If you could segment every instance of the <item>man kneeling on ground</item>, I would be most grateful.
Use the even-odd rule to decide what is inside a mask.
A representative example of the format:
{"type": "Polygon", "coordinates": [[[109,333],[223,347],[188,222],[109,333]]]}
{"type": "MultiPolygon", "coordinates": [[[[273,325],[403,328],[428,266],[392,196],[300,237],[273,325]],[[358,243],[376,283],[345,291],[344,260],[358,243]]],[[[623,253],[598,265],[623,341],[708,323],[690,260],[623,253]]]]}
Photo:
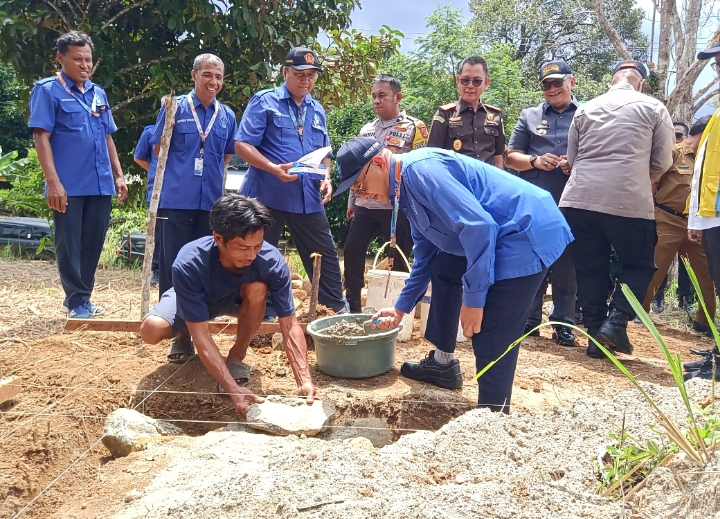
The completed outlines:
{"type": "Polygon", "coordinates": [[[165,292],[159,302],[144,318],[141,328],[143,342],[154,344],[172,338],[169,356],[171,362],[187,362],[194,354],[194,342],[201,360],[211,374],[230,397],[238,414],[245,416],[251,403],[263,401],[246,387],[250,371],[243,362],[250,342],[262,321],[268,294],[278,317],[286,353],[301,394],[307,397],[309,404],[318,396],[312,381],[307,362],[307,347],[303,331],[295,315],[289,268],[277,249],[264,241],[264,230],[273,223],[269,210],[258,201],[236,194],[227,194],[215,202],[208,218],[213,235],[190,242],[181,249],[172,267],[173,288],[165,292]],[[222,315],[236,315],[238,322],[236,341],[224,361],[209,331],[209,320],[222,315]]]}

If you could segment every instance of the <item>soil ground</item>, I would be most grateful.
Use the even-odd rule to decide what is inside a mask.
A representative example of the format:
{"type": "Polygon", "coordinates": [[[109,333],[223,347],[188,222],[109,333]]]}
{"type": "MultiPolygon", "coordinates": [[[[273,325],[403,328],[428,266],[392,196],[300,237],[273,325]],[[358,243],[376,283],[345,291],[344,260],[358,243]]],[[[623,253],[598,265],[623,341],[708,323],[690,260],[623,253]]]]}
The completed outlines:
{"type": "MultiPolygon", "coordinates": [[[[119,469],[132,474],[132,486],[150,480],[163,463],[123,465],[112,459],[100,442],[105,416],[118,407],[134,407],[152,417],[171,420],[191,435],[199,435],[239,420],[227,398],[217,394],[217,385],[197,359],[182,365],[166,364],[167,343],[145,346],[135,334],[95,332],[64,332],[63,293],[54,263],[0,260],[0,378],[15,374],[23,377],[23,394],[0,406],[0,517],[12,517],[30,503],[22,517],[54,517],[71,503],[90,502],[95,510],[124,496],[131,487],[116,484],[119,469]],[[59,476],[57,482],[41,495],[37,495],[59,476]]],[[[436,430],[451,419],[473,408],[477,393],[473,352],[469,342],[458,343],[458,353],[466,385],[459,391],[445,391],[402,378],[398,372],[403,360],[420,360],[432,347],[419,335],[417,318],[412,341],[398,344],[393,370],[379,376],[360,380],[330,378],[316,370],[314,351],[308,352],[314,380],[324,397],[334,399],[341,418],[375,416],[392,426],[395,437],[414,430],[436,430]]],[[[586,357],[584,347],[571,348],[559,347],[550,338],[550,329],[542,329],[540,338],[531,338],[522,343],[513,396],[513,413],[547,411],[587,397],[611,397],[632,386],[610,363],[586,357]]],[[[270,337],[258,337],[245,360],[252,369],[250,388],[259,394],[292,395],[296,388],[291,372],[276,369],[289,366],[282,352],[273,349],[270,337]]],[[[106,309],[106,317],[139,318],[140,273],[126,270],[102,270],[98,272],[93,302],[106,309]]],[[[669,387],[674,383],[660,351],[644,326],[630,323],[629,336],[635,347],[635,355],[621,359],[638,379],[669,387]]],[[[698,359],[689,355],[689,347],[711,348],[711,342],[692,332],[675,316],[670,324],[657,324],[671,351],[680,355],[684,361],[698,359]]],[[[223,353],[232,345],[234,337],[220,334],[216,339],[223,353]]]]}

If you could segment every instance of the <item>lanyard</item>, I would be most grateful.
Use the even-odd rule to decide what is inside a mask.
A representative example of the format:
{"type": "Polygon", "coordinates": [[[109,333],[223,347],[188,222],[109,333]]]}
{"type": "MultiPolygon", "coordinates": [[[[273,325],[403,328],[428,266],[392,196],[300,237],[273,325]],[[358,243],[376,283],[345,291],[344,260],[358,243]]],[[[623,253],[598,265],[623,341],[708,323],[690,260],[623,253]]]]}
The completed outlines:
{"type": "Polygon", "coordinates": [[[203,132],[192,98],[194,97],[192,90],[186,98],[198,130],[201,139],[200,156],[202,157],[204,153],[204,142],[213,126],[218,114],[218,104],[216,98],[213,103],[214,112],[208,125],[204,132],[203,132]]]}
{"type": "Polygon", "coordinates": [[[60,72],[57,72],[56,75],[59,82],[66,92],[70,95],[87,111],[92,115],[99,118],[100,114],[96,111],[97,105],[97,99],[95,94],[93,91],[93,97],[92,106],[88,106],[85,102],[74,94],[68,86],[62,77],[60,72]]]}
{"type": "MultiPolygon", "coordinates": [[[[396,227],[399,209],[399,205],[401,181],[401,161],[399,157],[393,157],[394,165],[395,184],[394,191],[394,201],[391,221],[390,240],[390,247],[391,251],[388,251],[388,271],[392,271],[396,252],[396,227]]],[[[387,297],[390,276],[389,274],[385,289],[385,297],[387,297]]]]}
{"type": "Polygon", "coordinates": [[[296,116],[290,104],[290,99],[288,99],[289,114],[294,124],[299,137],[301,143],[303,143],[303,132],[307,109],[307,105],[303,102],[298,108],[298,116],[296,116]]]}

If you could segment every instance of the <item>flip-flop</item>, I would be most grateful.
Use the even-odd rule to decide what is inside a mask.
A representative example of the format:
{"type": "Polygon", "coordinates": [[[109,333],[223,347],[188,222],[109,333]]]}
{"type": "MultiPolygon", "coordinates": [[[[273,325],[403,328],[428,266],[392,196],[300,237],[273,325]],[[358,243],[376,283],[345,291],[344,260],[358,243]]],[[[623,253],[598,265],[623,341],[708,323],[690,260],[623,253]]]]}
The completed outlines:
{"type": "Polygon", "coordinates": [[[195,357],[195,350],[194,345],[190,336],[187,336],[179,338],[173,338],[170,343],[170,347],[168,353],[168,363],[184,363],[195,357]],[[170,355],[180,355],[176,358],[170,358],[170,355]]]}
{"type": "MultiPolygon", "coordinates": [[[[225,363],[231,375],[239,386],[244,387],[248,385],[250,374],[250,368],[243,363],[238,364],[230,363],[225,363]],[[238,382],[238,380],[244,380],[244,382],[238,382]]],[[[226,393],[220,384],[218,385],[218,393],[226,393]]]]}

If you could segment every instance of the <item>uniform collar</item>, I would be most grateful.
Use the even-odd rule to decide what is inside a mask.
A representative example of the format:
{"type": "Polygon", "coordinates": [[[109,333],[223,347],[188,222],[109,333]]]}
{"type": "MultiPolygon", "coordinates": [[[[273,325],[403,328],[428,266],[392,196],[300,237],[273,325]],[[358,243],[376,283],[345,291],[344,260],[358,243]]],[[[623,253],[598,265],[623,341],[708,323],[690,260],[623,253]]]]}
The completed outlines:
{"type": "Polygon", "coordinates": [[[694,157],[695,157],[696,153],[686,142],[687,141],[682,141],[682,142],[675,144],[675,148],[679,151],[685,155],[690,155],[694,157]]]}
{"type": "MultiPolygon", "coordinates": [[[[279,99],[293,99],[287,87],[285,81],[279,88],[279,99]]],[[[307,103],[310,104],[312,100],[312,96],[308,93],[304,98],[303,103],[307,103]]]]}
{"type": "Polygon", "coordinates": [[[402,109],[397,116],[393,118],[386,120],[382,120],[378,118],[377,121],[380,127],[385,128],[399,124],[404,122],[406,118],[406,112],[402,109]]]}
{"type": "MultiPolygon", "coordinates": [[[[459,104],[459,108],[458,113],[460,113],[471,107],[461,98],[458,103],[459,104]]],[[[480,98],[478,107],[478,111],[482,109],[485,112],[485,108],[481,98],[480,98]]]]}
{"type": "MultiPolygon", "coordinates": [[[[570,103],[562,113],[569,111],[571,106],[575,109],[579,108],[579,104],[576,98],[573,95],[570,103]]],[[[545,100],[542,105],[542,112],[545,113],[550,109],[558,113],[560,113],[551,105],[545,100]]]]}
{"type": "Polygon", "coordinates": [[[619,89],[636,91],[635,90],[629,83],[619,83],[615,85],[612,85],[609,89],[609,91],[617,90],[619,89]]]}
{"type": "MultiPolygon", "coordinates": [[[[70,89],[74,89],[79,92],[82,93],[77,87],[71,79],[61,70],[60,73],[63,79],[70,89]]],[[[84,89],[84,93],[86,93],[93,88],[94,84],[90,80],[86,80],[83,85],[84,89]]]]}
{"type": "MultiPolygon", "coordinates": [[[[196,109],[202,107],[204,110],[205,108],[204,106],[198,97],[195,93],[194,89],[191,91],[192,95],[193,105],[194,105],[196,109]]],[[[219,100],[218,102],[216,97],[208,108],[208,110],[214,106],[216,101],[219,106],[219,100]]]]}

